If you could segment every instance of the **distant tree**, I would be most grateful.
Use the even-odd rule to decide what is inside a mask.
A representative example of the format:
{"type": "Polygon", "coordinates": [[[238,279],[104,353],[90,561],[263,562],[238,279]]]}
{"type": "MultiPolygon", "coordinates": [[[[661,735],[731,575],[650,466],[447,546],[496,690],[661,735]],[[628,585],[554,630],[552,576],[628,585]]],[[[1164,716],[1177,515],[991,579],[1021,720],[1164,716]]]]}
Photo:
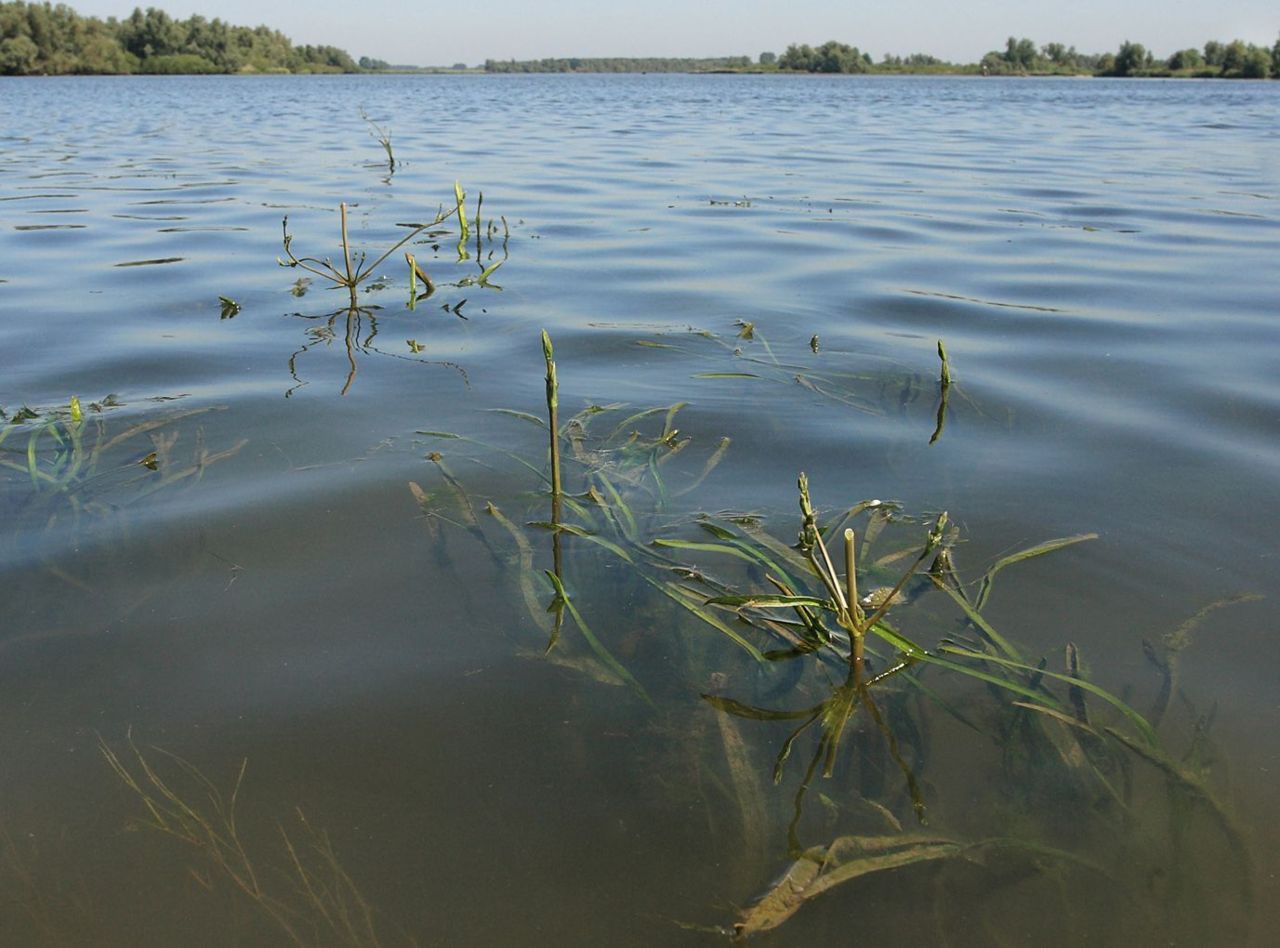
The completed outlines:
{"type": "Polygon", "coordinates": [[[1147,50],[1142,44],[1130,42],[1126,40],[1122,44],[1114,59],[1111,71],[1114,76],[1131,76],[1146,66],[1148,58],[1147,50]]]}
{"type": "Polygon", "coordinates": [[[1222,67],[1225,50],[1224,46],[1220,41],[1212,40],[1205,43],[1203,50],[1205,62],[1211,66],[1222,67]]]}
{"type": "Polygon", "coordinates": [[[986,53],[980,62],[980,68],[983,74],[997,75],[1006,74],[1009,70],[1008,64],[1002,53],[995,51],[991,51],[986,53]]]}
{"type": "Polygon", "coordinates": [[[1272,54],[1264,48],[1251,45],[1246,52],[1239,74],[1244,78],[1255,79],[1266,79],[1271,72],[1272,54]]]}
{"type": "Polygon", "coordinates": [[[466,63],[458,62],[460,63],[454,63],[451,68],[455,70],[463,71],[469,68],[466,63]]]}
{"type": "Polygon", "coordinates": [[[1063,65],[1065,62],[1066,48],[1063,44],[1054,42],[1044,45],[1041,49],[1041,56],[1056,65],[1063,65]]]}
{"type": "Polygon", "coordinates": [[[1227,44],[1223,51],[1221,59],[1221,65],[1224,73],[1238,74],[1242,72],[1250,48],[1242,40],[1236,39],[1227,44]]]}
{"type": "Polygon", "coordinates": [[[867,65],[858,48],[832,40],[825,43],[816,50],[816,71],[826,73],[857,73],[866,71],[867,65]]]}
{"type": "Polygon", "coordinates": [[[84,17],[65,4],[0,0],[0,74],[39,74],[159,72],[313,71],[354,71],[358,68],[346,53],[331,47],[297,48],[285,35],[265,27],[239,27],[197,15],[178,21],[162,10],[137,8],[125,19],[84,17]]]}
{"type": "Polygon", "coordinates": [[[866,72],[870,67],[869,57],[860,52],[857,48],[832,40],[815,49],[805,44],[798,46],[792,43],[776,63],[780,69],[799,71],[830,73],[855,73],[866,72]]]}
{"type": "Polygon", "coordinates": [[[167,54],[149,57],[141,63],[140,71],[149,74],[179,74],[183,75],[204,74],[212,74],[221,72],[217,65],[198,55],[197,54],[167,54]]]}
{"type": "Polygon", "coordinates": [[[1204,60],[1199,50],[1191,48],[1178,51],[1171,55],[1167,63],[1169,69],[1175,71],[1179,70],[1200,68],[1204,66],[1204,60]]]}
{"type": "Polygon", "coordinates": [[[1011,66],[1025,71],[1035,68],[1037,57],[1037,49],[1035,43],[1028,38],[1016,39],[1011,36],[1007,39],[1006,50],[1004,54],[1005,61],[1011,66]]]}
{"type": "Polygon", "coordinates": [[[27,75],[32,73],[39,54],[39,48],[29,36],[20,34],[0,40],[0,75],[27,75]]]}
{"type": "Polygon", "coordinates": [[[765,66],[777,64],[777,55],[773,52],[767,51],[760,53],[758,61],[760,65],[765,66]]]}
{"type": "Polygon", "coordinates": [[[1271,51],[1271,70],[1273,76],[1280,78],[1280,38],[1278,38],[1271,51]]]}

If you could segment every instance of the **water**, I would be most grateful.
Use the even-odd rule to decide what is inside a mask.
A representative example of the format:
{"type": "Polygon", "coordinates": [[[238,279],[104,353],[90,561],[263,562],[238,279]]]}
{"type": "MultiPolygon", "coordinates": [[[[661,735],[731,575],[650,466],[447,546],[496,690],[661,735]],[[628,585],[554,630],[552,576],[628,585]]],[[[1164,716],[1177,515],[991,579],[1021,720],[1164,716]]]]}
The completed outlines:
{"type": "MultiPolygon", "coordinates": [[[[613,683],[571,619],[550,661],[509,562],[516,547],[483,506],[490,499],[516,522],[547,518],[537,475],[498,450],[420,432],[452,431],[544,463],[544,431],[494,408],[543,414],[542,328],[555,339],[563,418],[591,404],[626,403],[629,412],[687,401],[673,424],[695,440],[666,468],[673,488],[690,485],[723,436],[733,441],[721,464],[652,525],[661,535],[708,540],[688,519],[698,511],[756,511],[785,543],[796,535],[795,475],[806,470],[824,511],[881,496],[924,518],[945,509],[964,532],[955,556],[968,578],[1000,555],[1054,537],[1097,531],[1099,538],[1002,572],[985,615],[1052,671],[1074,641],[1093,680],[1147,711],[1161,684],[1142,649],[1215,600],[1273,591],[1280,390],[1273,368],[1280,289],[1280,88],[1273,83],[653,76],[6,79],[0,87],[0,408],[41,413],[2,443],[0,682],[6,941],[111,944],[279,943],[283,929],[202,850],[135,825],[147,812],[99,753],[100,738],[137,772],[126,735],[193,800],[206,797],[155,745],[192,763],[225,795],[248,760],[236,803],[241,839],[269,897],[297,906],[278,826],[304,845],[299,806],[372,907],[384,943],[406,933],[427,944],[700,943],[716,938],[675,924],[725,925],[788,864],[787,827],[811,744],[800,742],[779,787],[767,778],[788,726],[719,716],[698,694],[718,686],[736,700],[792,709],[821,699],[820,673],[807,671],[793,693],[728,640],[665,601],[598,545],[565,538],[566,583],[591,630],[655,701],[613,683]],[[340,257],[336,204],[349,202],[354,245],[385,248],[451,198],[454,179],[483,196],[481,266],[506,258],[489,287],[445,285],[479,273],[446,236],[414,249],[441,289],[410,312],[400,253],[354,317],[320,280],[291,296],[299,271],[276,267],[284,214],[298,253],[340,257]],[[75,395],[82,401],[97,465],[68,476],[47,433],[36,443],[49,478],[36,489],[26,467],[29,438],[75,395]],[[945,340],[957,381],[937,443],[938,338],[945,340]],[[741,745],[760,779],[756,809],[746,805],[725,754],[741,745]],[[467,527],[433,451],[473,498],[484,544],[467,527]],[[399,167],[390,175],[360,109],[390,128],[399,167]],[[424,518],[408,482],[431,493],[448,519],[424,518]],[[220,319],[219,295],[242,308],[220,319]]],[[[1170,863],[1117,898],[1088,870],[923,865],[850,882],[804,908],[761,943],[798,944],[851,930],[891,940],[1156,941],[1170,892],[1208,919],[1199,937],[1238,937],[1234,861],[1200,811],[1157,826],[1143,857],[1170,863]],[[1196,867],[1190,889],[1170,888],[1174,864],[1196,867]]],[[[1177,758],[1212,708],[1207,781],[1250,842],[1256,891],[1249,938],[1272,943],[1276,916],[1277,605],[1270,597],[1218,608],[1192,634],[1161,736],[1177,758]]],[[[1114,868],[1130,845],[1066,806],[1034,780],[1001,786],[994,744],[930,705],[931,750],[918,756],[933,833],[970,840],[1000,832],[1075,846],[1076,855],[1114,868]]],[[[799,832],[806,847],[869,828],[854,791],[869,780],[848,749],[834,778],[814,781],[799,832]]],[[[935,592],[901,620],[927,644],[958,630],[955,610],[935,592]]],[[[1130,757],[1138,812],[1165,806],[1159,774],[1130,757]]],[[[899,773],[888,764],[879,799],[912,828],[899,773]]],[[[960,708],[982,707],[981,687],[938,679],[960,708]]],[[[552,566],[549,534],[528,529],[536,571],[552,566]]],[[[734,562],[692,553],[685,560],[730,579],[734,562]]],[[[924,531],[904,524],[889,539],[905,545],[924,531]]]]}

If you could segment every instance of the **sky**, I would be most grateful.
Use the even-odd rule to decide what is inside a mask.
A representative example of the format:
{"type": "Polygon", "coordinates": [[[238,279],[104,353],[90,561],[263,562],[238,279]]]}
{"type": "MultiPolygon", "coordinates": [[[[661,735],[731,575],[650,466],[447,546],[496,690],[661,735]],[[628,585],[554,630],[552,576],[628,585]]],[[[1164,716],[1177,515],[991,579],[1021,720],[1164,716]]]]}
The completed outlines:
{"type": "Polygon", "coordinates": [[[899,0],[893,3],[856,3],[851,0],[494,0],[474,4],[425,0],[180,0],[69,0],[66,5],[91,17],[127,16],[135,6],[155,6],[182,20],[194,13],[244,26],[266,25],[285,33],[297,44],[334,45],[352,54],[408,65],[480,64],[487,58],[688,56],[693,57],[781,53],[791,43],[819,44],[831,38],[853,45],[879,59],[884,54],[928,53],[951,61],[974,62],[989,50],[1003,48],[1007,36],[1029,37],[1039,45],[1056,41],[1084,52],[1114,51],[1124,39],[1142,43],[1159,57],[1212,40],[1242,39],[1270,48],[1280,32],[1280,3],[1270,0],[1072,0],[899,0]]]}

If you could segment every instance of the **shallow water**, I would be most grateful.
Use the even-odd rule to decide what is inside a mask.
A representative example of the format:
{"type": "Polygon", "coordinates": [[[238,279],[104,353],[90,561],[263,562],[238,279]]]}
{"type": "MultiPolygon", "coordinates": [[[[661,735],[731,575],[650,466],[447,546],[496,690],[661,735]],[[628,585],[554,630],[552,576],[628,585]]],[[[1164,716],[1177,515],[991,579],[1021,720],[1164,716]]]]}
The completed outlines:
{"type": "MultiPolygon", "coordinates": [[[[542,328],[554,337],[563,418],[591,404],[626,403],[615,416],[686,401],[675,425],[695,440],[668,468],[673,487],[690,485],[722,436],[733,441],[721,464],[654,522],[667,534],[696,539],[695,512],[757,511],[777,538],[795,539],[795,475],[806,470],[825,512],[878,496],[924,517],[946,509],[963,530],[962,572],[1051,537],[1097,531],[1100,538],[1002,572],[987,613],[1003,632],[1058,669],[1065,642],[1078,643],[1091,677],[1145,711],[1161,684],[1142,647],[1216,600],[1252,593],[1268,597],[1216,610],[1181,656],[1177,697],[1160,735],[1177,757],[1212,707],[1210,784],[1250,841],[1256,890],[1248,937],[1265,945],[1278,933],[1274,772],[1280,761],[1274,549],[1280,396],[1273,360],[1280,338],[1280,83],[650,76],[5,79],[0,86],[0,409],[40,411],[0,445],[0,735],[6,887],[0,929],[40,940],[91,944],[268,943],[281,933],[197,851],[159,833],[126,831],[146,811],[103,761],[98,738],[128,759],[127,735],[183,757],[227,794],[248,759],[236,806],[255,865],[289,892],[277,822],[298,836],[295,806],[319,829],[375,911],[385,943],[403,931],[426,943],[702,943],[716,938],[675,924],[724,925],[788,863],[787,826],[803,765],[767,780],[786,728],[732,719],[762,779],[755,822],[739,815],[722,717],[698,697],[714,679],[740,700],[801,707],[729,639],[667,608],[601,547],[565,537],[566,582],[591,627],[655,700],[560,664],[590,656],[572,622],[552,657],[510,571],[511,538],[482,512],[489,499],[518,521],[546,519],[538,475],[497,450],[421,433],[441,430],[507,448],[545,467],[544,432],[495,408],[543,414],[542,328]],[[284,214],[299,254],[340,255],[336,204],[349,202],[354,245],[385,248],[452,198],[453,181],[483,195],[481,267],[506,256],[490,287],[446,285],[478,274],[475,248],[459,263],[452,236],[414,248],[441,288],[411,311],[399,253],[355,317],[319,280],[295,297],[297,271],[276,267],[284,214]],[[103,453],[63,491],[27,474],[29,437],[75,394],[103,453]],[[426,518],[407,485],[451,497],[434,451],[475,500],[483,543],[451,508],[426,518]],[[938,339],[945,340],[956,381],[937,443],[938,339]],[[390,174],[360,109],[390,128],[399,166],[390,174]],[[219,295],[242,308],[220,319],[219,295]]],[[[806,907],[761,943],[794,944],[847,931],[852,912],[868,938],[1140,943],[1161,907],[1144,895],[1109,906],[1097,879],[924,865],[853,882],[806,907]]],[[[934,832],[973,838],[1018,825],[990,743],[934,710],[932,750],[919,761],[934,832]]],[[[830,841],[866,778],[850,762],[815,788],[804,845],[830,841]]],[[[1235,883],[1193,827],[1172,854],[1207,868],[1193,894],[1209,903],[1235,883]]],[[[956,633],[956,616],[933,597],[920,601],[923,640],[956,633]]],[[[1109,865],[1121,844],[1086,822],[1080,855],[1109,865]]],[[[1158,779],[1135,763],[1138,806],[1161,796],[1158,779]]],[[[538,570],[551,567],[550,536],[530,530],[538,570]]],[[[895,770],[882,798],[910,826],[895,770]]],[[[696,565],[731,575],[734,565],[705,554],[696,565]]],[[[1033,796],[1027,809],[1042,816],[1061,801],[1033,796]]],[[[960,682],[954,702],[979,700],[960,682]]]]}

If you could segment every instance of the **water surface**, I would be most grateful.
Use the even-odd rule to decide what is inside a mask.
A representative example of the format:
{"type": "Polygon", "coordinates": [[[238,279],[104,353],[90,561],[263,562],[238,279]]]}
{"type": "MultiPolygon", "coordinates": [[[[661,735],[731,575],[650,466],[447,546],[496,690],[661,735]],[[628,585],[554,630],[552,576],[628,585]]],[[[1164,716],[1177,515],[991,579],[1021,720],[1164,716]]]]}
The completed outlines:
{"type": "MultiPolygon", "coordinates": [[[[245,845],[265,875],[289,886],[277,823],[297,835],[299,806],[374,908],[386,944],[405,932],[426,944],[700,943],[717,938],[677,924],[724,925],[788,863],[787,827],[803,766],[768,780],[785,729],[736,719],[764,800],[754,822],[739,815],[721,715],[698,696],[720,682],[739,700],[801,705],[729,640],[661,602],[601,547],[566,537],[567,582],[593,629],[655,701],[570,663],[589,653],[570,623],[559,662],[513,581],[511,536],[482,514],[488,500],[519,521],[546,519],[542,481],[501,451],[422,432],[458,433],[546,465],[543,429],[493,408],[543,413],[542,328],[554,337],[564,418],[590,405],[625,405],[614,417],[684,401],[676,426],[694,441],[668,468],[673,487],[690,486],[722,437],[732,446],[698,489],[672,500],[654,527],[693,540],[697,512],[754,511],[787,544],[796,536],[795,476],[805,470],[825,512],[877,496],[923,518],[945,509],[964,532],[956,557],[971,577],[998,556],[1052,537],[1097,532],[1099,538],[1004,572],[987,613],[1001,630],[1060,669],[1065,642],[1077,643],[1092,679],[1146,711],[1161,685],[1142,648],[1215,601],[1266,596],[1213,611],[1180,657],[1176,697],[1160,734],[1176,757],[1207,729],[1195,766],[1251,842],[1255,891],[1248,936],[1259,945],[1276,938],[1274,772],[1280,764],[1274,550],[1280,409],[1274,361],[1280,281],[1280,87],[1273,83],[688,76],[43,78],[0,83],[0,409],[39,413],[11,429],[0,474],[0,734],[6,886],[3,929],[36,940],[92,944],[261,943],[280,933],[198,850],[158,833],[126,831],[146,810],[102,759],[99,738],[129,760],[127,738],[182,756],[226,794],[248,760],[237,803],[245,845]],[[353,315],[344,294],[276,265],[285,214],[299,253],[339,257],[337,203],[348,202],[355,245],[385,248],[452,198],[455,179],[482,201],[482,245],[459,262],[455,234],[414,248],[442,288],[411,311],[399,253],[353,315]],[[28,441],[75,395],[104,453],[66,491],[28,476],[28,441]],[[483,543],[452,506],[427,518],[407,484],[452,496],[433,451],[475,500],[483,543]],[[938,339],[944,339],[957,381],[937,441],[938,339]],[[360,110],[390,128],[399,165],[391,174],[360,110]],[[451,286],[506,255],[490,286],[451,286]],[[220,295],[241,308],[221,319],[220,295]]],[[[918,867],[851,883],[807,907],[761,943],[800,944],[863,924],[867,937],[967,944],[1013,941],[1140,943],[1163,907],[1140,897],[1086,913],[1106,883],[1033,871],[918,867]]],[[[931,752],[919,760],[935,832],[973,837],[1016,824],[1010,787],[992,787],[993,744],[933,710],[931,752]]],[[[851,761],[815,788],[803,843],[815,846],[843,830],[867,779],[851,761]]],[[[929,643],[959,628],[946,603],[922,598],[916,627],[929,643]]],[[[1204,827],[1165,845],[1169,860],[1221,859],[1204,827]]],[[[1082,855],[1108,864],[1121,844],[1084,825],[1082,855]]],[[[910,809],[890,769],[881,798],[910,829],[910,809]]],[[[1137,800],[1162,799],[1159,776],[1134,761],[1137,800]]],[[[1234,879],[1210,871],[1194,895],[1211,903],[1234,879]]],[[[538,571],[552,566],[549,535],[531,529],[538,571]]],[[[729,575],[734,567],[707,554],[694,565],[729,575]]],[[[982,697],[957,684],[954,702],[982,697]]]]}

